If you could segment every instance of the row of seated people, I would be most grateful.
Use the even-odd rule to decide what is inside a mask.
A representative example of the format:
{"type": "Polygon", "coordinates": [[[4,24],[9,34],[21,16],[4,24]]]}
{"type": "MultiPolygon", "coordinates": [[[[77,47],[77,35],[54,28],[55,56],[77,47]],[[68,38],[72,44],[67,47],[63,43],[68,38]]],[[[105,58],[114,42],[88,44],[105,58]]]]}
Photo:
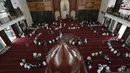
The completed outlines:
{"type": "Polygon", "coordinates": [[[112,40],[108,40],[107,44],[111,52],[117,56],[128,58],[130,58],[130,53],[128,52],[124,53],[124,54],[117,50],[118,49],[113,48],[112,44],[111,43],[112,40]]]}
{"type": "Polygon", "coordinates": [[[80,29],[82,27],[78,25],[80,24],[77,24],[71,23],[69,27],[68,28],[69,30],[80,29]]]}
{"type": "Polygon", "coordinates": [[[48,30],[48,34],[53,34],[54,33],[52,29],[50,28],[48,23],[38,23],[38,25],[37,25],[33,28],[31,27],[29,28],[34,30],[28,35],[33,36],[38,29],[43,28],[47,29],[48,30]]]}
{"type": "Polygon", "coordinates": [[[86,38],[82,39],[79,37],[75,37],[77,36],[73,37],[73,38],[69,40],[69,44],[76,45],[88,44],[87,43],[87,39],[86,38]]]}
{"type": "MultiPolygon", "coordinates": [[[[98,26],[90,27],[89,25],[89,29],[93,31],[93,32],[97,34],[101,34],[103,36],[107,36],[112,35],[110,33],[109,31],[102,27],[98,26]]],[[[113,34],[112,34],[113,37],[115,35],[113,34]]]]}
{"type": "Polygon", "coordinates": [[[116,70],[119,72],[130,72],[130,67],[128,67],[124,65],[123,65],[116,70]]]}
{"type": "Polygon", "coordinates": [[[66,23],[62,22],[57,23],[59,22],[53,22],[53,27],[51,27],[55,30],[58,30],[63,28],[66,27],[66,23]]]}
{"type": "Polygon", "coordinates": [[[86,21],[87,25],[91,27],[96,26],[103,26],[97,21],[86,21]]]}
{"type": "Polygon", "coordinates": [[[69,27],[67,28],[70,30],[79,29],[84,27],[85,21],[83,21],[79,23],[71,23],[69,27]]]}
{"type": "MultiPolygon", "coordinates": [[[[113,72],[109,69],[111,68],[105,64],[106,65],[98,64],[98,66],[97,73],[101,73],[101,70],[102,72],[105,67],[105,72],[108,73],[109,72],[113,72]]],[[[125,66],[126,65],[123,65],[116,70],[119,72],[130,72],[130,68],[125,66]]]]}
{"type": "Polygon", "coordinates": [[[33,53],[33,55],[35,62],[34,64],[27,62],[26,59],[22,59],[20,63],[20,66],[22,66],[27,69],[40,68],[46,66],[46,62],[43,60],[42,55],[41,53],[33,53]]]}
{"type": "Polygon", "coordinates": [[[40,30],[40,27],[35,27],[37,28],[32,28],[33,30],[29,35],[29,36],[33,36],[36,32],[39,28],[40,30]]]}
{"type": "MultiPolygon", "coordinates": [[[[93,31],[93,32],[99,34],[97,33],[101,33],[102,36],[106,36],[111,35],[109,32],[107,32],[109,31],[102,27],[102,26],[99,22],[95,21],[96,22],[92,21],[86,21],[86,22],[88,25],[89,29],[93,31]]],[[[112,34],[113,37],[115,35],[113,34],[112,34]]]]}
{"type": "Polygon", "coordinates": [[[91,66],[92,62],[91,64],[92,60],[91,56],[94,57],[95,56],[103,56],[105,60],[105,61],[108,63],[103,65],[101,64],[98,65],[97,73],[101,73],[101,72],[103,69],[104,67],[106,72],[111,72],[110,67],[106,64],[111,64],[111,62],[112,62],[108,56],[108,55],[103,54],[103,52],[102,51],[98,51],[100,52],[95,52],[90,54],[92,55],[87,57],[86,62],[86,63],[88,67],[88,69],[91,69],[92,68],[92,64],[91,66]]]}
{"type": "Polygon", "coordinates": [[[35,36],[34,40],[33,40],[36,45],[42,45],[46,46],[53,43],[57,41],[61,38],[62,34],[61,32],[60,35],[61,36],[58,36],[48,41],[43,40],[42,42],[40,41],[38,41],[40,36],[43,34],[41,33],[39,33],[39,34],[35,36]]]}

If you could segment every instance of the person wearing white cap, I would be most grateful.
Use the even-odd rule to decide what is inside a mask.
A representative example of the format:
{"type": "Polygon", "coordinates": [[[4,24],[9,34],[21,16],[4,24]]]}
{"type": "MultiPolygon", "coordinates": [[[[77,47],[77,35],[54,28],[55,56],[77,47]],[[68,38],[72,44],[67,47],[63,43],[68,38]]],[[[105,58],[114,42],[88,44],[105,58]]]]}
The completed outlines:
{"type": "Polygon", "coordinates": [[[104,67],[100,64],[99,65],[97,71],[97,73],[101,73],[101,71],[102,71],[104,67]]]}
{"type": "Polygon", "coordinates": [[[102,55],[102,51],[99,51],[99,54],[102,55]]]}
{"type": "Polygon", "coordinates": [[[93,56],[95,56],[95,53],[90,54],[93,56]]]}
{"type": "Polygon", "coordinates": [[[129,55],[126,51],[125,57],[127,58],[129,55]]]}
{"type": "Polygon", "coordinates": [[[38,42],[38,45],[41,45],[41,42],[38,42]]]}
{"type": "Polygon", "coordinates": [[[24,66],[24,68],[27,68],[27,63],[25,63],[24,66]]]}
{"type": "Polygon", "coordinates": [[[20,66],[24,66],[24,63],[22,62],[20,62],[20,66]]]}
{"type": "Polygon", "coordinates": [[[35,53],[37,52],[33,53],[33,57],[36,58],[37,57],[37,53],[35,53]]]}
{"type": "Polygon", "coordinates": [[[111,51],[112,53],[114,50],[114,48],[112,48],[111,51]]]}
{"type": "Polygon", "coordinates": [[[87,43],[87,39],[85,37],[84,42],[86,45],[87,43]]]}
{"type": "Polygon", "coordinates": [[[98,52],[95,52],[95,56],[98,56],[98,52]]]}
{"type": "Polygon", "coordinates": [[[87,58],[86,64],[87,63],[89,69],[93,68],[92,67],[91,62],[91,57],[89,55],[87,58]]]}
{"type": "Polygon", "coordinates": [[[117,50],[116,50],[112,53],[117,54],[117,50]]]}
{"type": "Polygon", "coordinates": [[[42,62],[43,66],[46,66],[46,62],[44,61],[42,62]]]}
{"type": "Polygon", "coordinates": [[[126,70],[126,66],[122,65],[119,69],[118,67],[118,71],[121,72],[125,71],[126,70]]]}
{"type": "Polygon", "coordinates": [[[107,65],[105,72],[111,72],[109,65],[108,67],[107,65]]]}
{"type": "Polygon", "coordinates": [[[23,60],[21,61],[25,63],[27,61],[25,59],[21,59],[23,60]]]}
{"type": "Polygon", "coordinates": [[[27,65],[27,69],[31,69],[31,66],[29,65],[27,65]]]}

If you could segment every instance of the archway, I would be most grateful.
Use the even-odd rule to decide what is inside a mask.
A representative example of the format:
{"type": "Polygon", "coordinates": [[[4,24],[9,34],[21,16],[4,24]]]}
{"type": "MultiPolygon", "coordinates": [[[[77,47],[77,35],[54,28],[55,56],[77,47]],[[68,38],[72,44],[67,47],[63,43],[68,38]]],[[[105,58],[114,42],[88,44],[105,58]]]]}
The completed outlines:
{"type": "Polygon", "coordinates": [[[69,15],[70,8],[70,4],[68,0],[61,0],[60,5],[61,15],[61,19],[66,19],[66,16],[69,15]]]}
{"type": "Polygon", "coordinates": [[[73,9],[71,12],[71,16],[74,21],[75,19],[76,13],[73,9]]]}

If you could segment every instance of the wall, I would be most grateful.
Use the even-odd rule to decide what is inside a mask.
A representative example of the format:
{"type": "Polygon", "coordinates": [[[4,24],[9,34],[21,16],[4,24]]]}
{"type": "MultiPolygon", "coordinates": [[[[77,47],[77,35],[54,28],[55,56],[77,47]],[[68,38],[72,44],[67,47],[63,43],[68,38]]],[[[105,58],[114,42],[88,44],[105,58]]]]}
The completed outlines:
{"type": "Polygon", "coordinates": [[[96,21],[98,16],[99,10],[94,10],[96,9],[92,10],[94,9],[90,10],[79,10],[78,13],[78,17],[79,21],[88,20],[96,21]]]}
{"type": "Polygon", "coordinates": [[[27,21],[28,26],[29,25],[33,24],[31,14],[30,16],[30,12],[27,5],[26,0],[11,0],[11,2],[14,8],[15,8],[19,7],[23,13],[27,21]]]}
{"type": "Polygon", "coordinates": [[[102,0],[101,5],[101,6],[98,17],[98,21],[101,23],[103,23],[104,14],[100,13],[103,12],[101,11],[106,12],[109,1],[110,0],[102,0]]]}
{"type": "Polygon", "coordinates": [[[124,3],[127,4],[130,2],[130,0],[123,0],[124,3]]]}
{"type": "Polygon", "coordinates": [[[39,23],[48,22],[48,23],[54,20],[53,13],[52,9],[53,11],[52,6],[52,1],[50,0],[45,1],[41,0],[27,0],[27,3],[32,17],[33,21],[35,24],[39,23]]]}
{"type": "Polygon", "coordinates": [[[114,7],[115,6],[116,0],[109,0],[108,7],[114,7]]]}
{"type": "Polygon", "coordinates": [[[101,4],[101,0],[78,0],[78,10],[82,10],[91,9],[89,10],[96,9],[100,9],[101,4]]]}
{"type": "Polygon", "coordinates": [[[4,8],[0,2],[0,10],[3,10],[4,8]]]}
{"type": "Polygon", "coordinates": [[[99,11],[101,4],[101,0],[79,0],[77,1],[78,11],[78,18],[80,21],[85,20],[89,20],[96,21],[98,16],[99,11]]]}

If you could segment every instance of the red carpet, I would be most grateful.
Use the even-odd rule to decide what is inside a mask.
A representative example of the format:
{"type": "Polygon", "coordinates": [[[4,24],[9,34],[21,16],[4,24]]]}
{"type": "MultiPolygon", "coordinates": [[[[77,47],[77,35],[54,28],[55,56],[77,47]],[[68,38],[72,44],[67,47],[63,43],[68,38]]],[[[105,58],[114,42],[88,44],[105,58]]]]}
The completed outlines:
{"type": "MultiPolygon", "coordinates": [[[[19,64],[22,58],[24,58],[28,60],[26,61],[32,62],[34,60],[32,54],[34,52],[38,52],[42,53],[44,58],[45,58],[46,55],[49,49],[57,43],[54,43],[46,47],[42,46],[38,46],[33,43],[34,36],[41,32],[42,34],[42,36],[40,36],[40,40],[44,40],[48,41],[52,39],[58,35],[58,32],[59,30],[55,31],[55,34],[51,35],[46,34],[48,33],[46,29],[40,29],[36,31],[35,35],[31,37],[21,38],[17,38],[12,45],[12,46],[6,53],[1,56],[0,57],[0,73],[44,73],[45,69],[46,68],[35,69],[27,70],[29,69],[24,69],[24,68],[19,65],[21,64],[19,64]]],[[[70,21],[65,28],[62,28],[61,31],[64,33],[71,33],[82,38],[87,38],[88,43],[86,45],[76,46],[79,50],[82,56],[83,56],[85,60],[87,56],[91,55],[91,53],[102,50],[104,52],[102,53],[108,54],[108,55],[112,61],[112,64],[110,64],[111,70],[112,71],[114,72],[118,70],[116,69],[122,65],[125,65],[130,66],[130,60],[128,59],[121,58],[116,56],[112,54],[108,48],[107,44],[105,44],[105,48],[104,49],[100,48],[102,44],[102,41],[105,41],[110,39],[111,38],[113,37],[109,36],[101,36],[101,34],[97,34],[90,30],[89,29],[87,26],[87,24],[85,24],[85,27],[80,29],[74,30],[68,30],[68,26],[70,25],[70,21]]],[[[92,65],[94,67],[90,70],[87,71],[90,73],[96,73],[97,68],[97,64],[105,64],[106,62],[101,55],[97,57],[92,57],[92,65]]],[[[115,43],[115,44],[117,48],[118,49],[123,52],[124,50],[127,51],[126,49],[121,50],[122,49],[120,45],[122,45],[119,43],[115,43]]],[[[100,32],[102,32],[101,29],[103,27],[96,27],[96,30],[100,32]]],[[[74,21],[73,23],[75,23],[74,21]]]]}

